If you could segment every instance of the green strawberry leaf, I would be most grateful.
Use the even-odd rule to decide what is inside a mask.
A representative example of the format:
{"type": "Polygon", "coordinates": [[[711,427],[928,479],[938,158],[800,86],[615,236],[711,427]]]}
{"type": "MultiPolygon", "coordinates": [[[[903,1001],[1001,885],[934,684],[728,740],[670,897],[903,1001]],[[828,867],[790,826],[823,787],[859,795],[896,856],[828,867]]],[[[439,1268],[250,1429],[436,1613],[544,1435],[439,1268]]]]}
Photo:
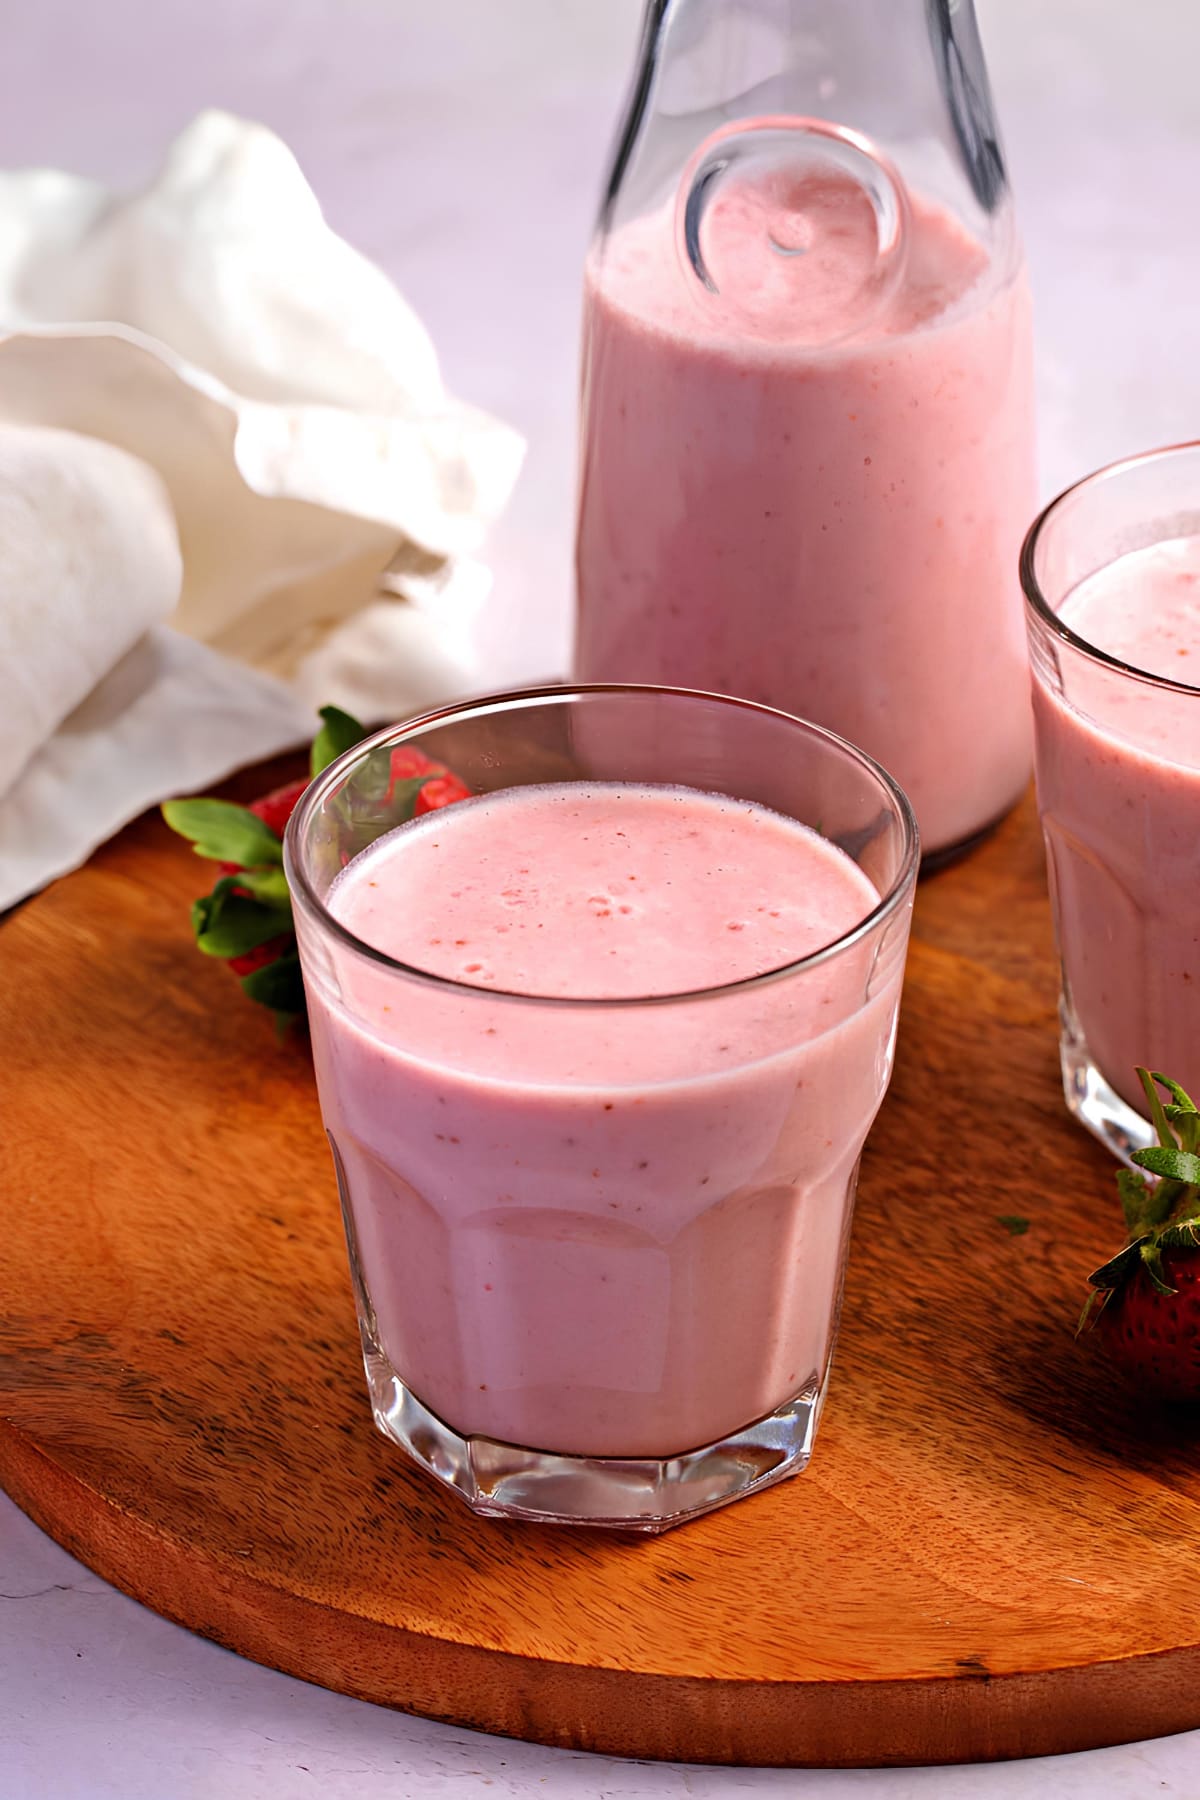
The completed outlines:
{"type": "Polygon", "coordinates": [[[383,834],[413,817],[418,794],[430,777],[425,775],[392,781],[390,771],[390,751],[383,749],[369,754],[364,763],[333,801],[333,809],[342,822],[338,837],[340,851],[348,861],[380,838],[383,834]]]}
{"type": "Polygon", "coordinates": [[[1196,1114],[1198,1109],[1186,1092],[1177,1082],[1158,1072],[1151,1072],[1150,1079],[1168,1090],[1176,1103],[1175,1107],[1165,1109],[1169,1118],[1177,1112],[1182,1113],[1196,1114]]]}
{"type": "Polygon", "coordinates": [[[170,828],[191,841],[198,856],[254,868],[282,864],[282,841],[250,809],[216,799],[198,798],[168,801],[161,806],[162,816],[170,828]]]}
{"type": "Polygon", "coordinates": [[[1100,1313],[1112,1297],[1112,1289],[1093,1289],[1089,1294],[1080,1315],[1075,1334],[1077,1338],[1097,1323],[1100,1313]]]}
{"type": "Polygon", "coordinates": [[[340,797],[348,800],[352,806],[375,807],[388,796],[391,785],[391,751],[384,744],[367,753],[356,766],[340,797]]]}
{"type": "Polygon", "coordinates": [[[241,986],[248,998],[270,1008],[278,1014],[294,1017],[305,1012],[305,998],[298,953],[291,951],[241,979],[241,986]]]}
{"type": "Polygon", "coordinates": [[[1172,1103],[1164,1106],[1164,1114],[1176,1129],[1183,1150],[1195,1152],[1200,1147],[1200,1114],[1190,1105],[1172,1103]]]}
{"type": "Polygon", "coordinates": [[[256,899],[266,904],[291,912],[291,896],[285,873],[279,866],[265,869],[240,870],[235,877],[229,877],[237,887],[243,889],[256,899]]]}
{"type": "Polygon", "coordinates": [[[1142,1263],[1155,1288],[1161,1294],[1172,1297],[1177,1291],[1166,1280],[1162,1265],[1160,1243],[1156,1238],[1139,1245],[1139,1252],[1142,1263]]]}
{"type": "Polygon", "coordinates": [[[1160,1097],[1155,1084],[1157,1078],[1139,1064],[1136,1072],[1146,1094],[1153,1124],[1161,1146],[1172,1148],[1176,1147],[1177,1140],[1168,1123],[1160,1097]]]}
{"type": "Polygon", "coordinates": [[[419,793],[431,776],[425,775],[397,780],[389,796],[389,818],[394,826],[406,822],[414,816],[416,803],[419,793]]]}
{"type": "Polygon", "coordinates": [[[226,877],[217,883],[212,893],[196,901],[192,910],[192,921],[197,947],[205,954],[221,958],[241,956],[274,938],[292,932],[292,915],[290,906],[272,906],[237,891],[240,883],[236,877],[226,877]]]}
{"type": "Polygon", "coordinates": [[[347,750],[363,740],[368,734],[367,729],[351,715],[334,706],[324,706],[318,712],[323,723],[311,747],[310,770],[313,779],[347,750]]]}
{"type": "Polygon", "coordinates": [[[1116,1179],[1127,1231],[1131,1237],[1146,1229],[1151,1222],[1146,1216],[1149,1205],[1155,1194],[1155,1187],[1146,1177],[1132,1170],[1123,1168],[1118,1171],[1116,1179]]]}
{"type": "Polygon", "coordinates": [[[1130,1160],[1154,1174],[1185,1185],[1200,1185],[1200,1155],[1165,1145],[1161,1145],[1134,1152],[1130,1160]]]}
{"type": "Polygon", "coordinates": [[[1200,1245],[1200,1219],[1192,1218],[1179,1221],[1165,1227],[1158,1235],[1158,1244],[1161,1249],[1193,1249],[1200,1245]]]}
{"type": "Polygon", "coordinates": [[[1031,1226],[1028,1218],[1012,1215],[998,1215],[997,1222],[1002,1226],[1014,1237],[1026,1234],[1031,1226]]]}
{"type": "Polygon", "coordinates": [[[1141,1270],[1160,1296],[1174,1295],[1163,1264],[1163,1250],[1200,1250],[1200,1114],[1184,1089],[1167,1076],[1136,1067],[1159,1142],[1133,1154],[1129,1160],[1148,1175],[1126,1168],[1118,1172],[1117,1182],[1129,1240],[1124,1249],[1089,1277],[1093,1292],[1079,1320],[1079,1332],[1096,1322],[1100,1306],[1141,1270]],[[1159,1091],[1160,1087],[1171,1097],[1165,1105],[1159,1091]]]}
{"type": "Polygon", "coordinates": [[[1152,1237],[1148,1233],[1125,1248],[1089,1276],[1089,1283],[1094,1289],[1108,1290],[1119,1288],[1140,1262],[1143,1249],[1152,1244],[1152,1237]]]}

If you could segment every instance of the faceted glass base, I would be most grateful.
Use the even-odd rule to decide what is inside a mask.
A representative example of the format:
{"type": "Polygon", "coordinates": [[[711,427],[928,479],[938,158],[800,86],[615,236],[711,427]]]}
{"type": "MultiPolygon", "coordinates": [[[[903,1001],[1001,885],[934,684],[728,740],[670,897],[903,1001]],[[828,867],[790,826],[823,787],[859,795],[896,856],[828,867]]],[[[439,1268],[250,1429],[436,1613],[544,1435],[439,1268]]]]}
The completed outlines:
{"type": "Polygon", "coordinates": [[[1087,1044],[1069,1001],[1064,997],[1060,1003],[1060,1058],[1065,1099],[1070,1113],[1122,1162],[1129,1164],[1133,1152],[1147,1147],[1156,1141],[1152,1125],[1115,1092],[1092,1059],[1087,1044]]]}
{"type": "Polygon", "coordinates": [[[587,1458],[536,1450],[479,1436],[463,1437],[433,1413],[408,1389],[383,1349],[363,1272],[343,1161],[332,1134],[328,1134],[338,1182],[367,1382],[376,1426],[429,1474],[460,1497],[478,1515],[547,1524],[571,1524],[643,1533],[659,1533],[801,1472],[809,1460],[829,1375],[829,1356],[824,1371],[771,1414],[714,1443],[664,1459],[587,1458]]]}
{"type": "Polygon", "coordinates": [[[382,1433],[403,1448],[424,1469],[482,1516],[656,1533],[769,1486],[802,1470],[808,1461],[821,1403],[821,1387],[815,1383],[769,1416],[716,1443],[674,1457],[662,1459],[594,1459],[537,1451],[479,1437],[463,1438],[430,1411],[405,1386],[363,1324],[364,1361],[376,1424],[382,1433]]]}

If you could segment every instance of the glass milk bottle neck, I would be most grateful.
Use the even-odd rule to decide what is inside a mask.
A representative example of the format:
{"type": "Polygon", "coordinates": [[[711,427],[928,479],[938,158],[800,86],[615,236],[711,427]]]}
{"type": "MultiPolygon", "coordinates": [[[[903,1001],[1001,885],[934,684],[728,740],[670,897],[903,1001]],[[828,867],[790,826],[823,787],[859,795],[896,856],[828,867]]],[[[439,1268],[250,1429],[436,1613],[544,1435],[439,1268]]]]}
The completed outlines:
{"type": "Polygon", "coordinates": [[[796,293],[829,289],[821,340],[835,312],[848,335],[866,326],[903,284],[912,259],[914,211],[947,216],[978,246],[979,289],[993,291],[1020,261],[1008,185],[972,0],[649,0],[640,56],[601,211],[600,241],[627,222],[667,211],[684,282],[733,324],[740,309],[774,321],[796,293]]]}

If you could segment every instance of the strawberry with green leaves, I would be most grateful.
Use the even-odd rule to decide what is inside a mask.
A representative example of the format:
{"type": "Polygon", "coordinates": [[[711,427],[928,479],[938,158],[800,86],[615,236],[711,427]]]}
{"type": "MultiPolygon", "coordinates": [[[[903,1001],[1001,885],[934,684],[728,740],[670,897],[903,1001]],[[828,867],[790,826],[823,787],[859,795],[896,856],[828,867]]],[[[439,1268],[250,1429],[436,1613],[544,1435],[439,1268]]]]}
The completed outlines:
{"type": "MultiPolygon", "coordinates": [[[[283,1023],[302,1016],[305,1005],[289,892],[283,868],[283,835],[293,810],[312,779],[369,733],[354,717],[332,706],[320,710],[322,725],[311,749],[309,778],[290,782],[244,807],[208,797],[167,801],[161,809],[167,825],[191,842],[198,856],[217,862],[220,874],[212,890],[192,903],[192,924],[198,949],[225,962],[249,998],[272,1009],[283,1023]]],[[[383,782],[394,802],[393,815],[397,823],[467,797],[471,791],[445,765],[406,745],[393,749],[383,782]]]]}
{"type": "Polygon", "coordinates": [[[1082,1314],[1080,1329],[1096,1327],[1113,1359],[1147,1392],[1169,1400],[1200,1400],[1200,1112],[1186,1092],[1167,1076],[1138,1069],[1159,1143],[1132,1155],[1140,1171],[1121,1169],[1117,1178],[1129,1239],[1123,1250],[1089,1277],[1093,1291],[1082,1314]],[[1169,1096],[1164,1104],[1159,1087],[1169,1096]]]}

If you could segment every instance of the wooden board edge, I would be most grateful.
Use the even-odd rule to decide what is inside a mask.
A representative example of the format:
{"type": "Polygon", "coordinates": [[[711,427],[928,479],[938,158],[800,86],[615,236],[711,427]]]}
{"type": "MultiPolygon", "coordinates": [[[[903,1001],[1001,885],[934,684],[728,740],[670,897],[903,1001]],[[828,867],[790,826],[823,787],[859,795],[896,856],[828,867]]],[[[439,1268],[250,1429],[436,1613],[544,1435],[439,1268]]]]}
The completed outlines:
{"type": "Polygon", "coordinates": [[[742,1766],[833,1768],[918,1766],[1015,1759],[1087,1750],[1180,1732],[1200,1725],[1200,1647],[1031,1674],[992,1675],[977,1667],[943,1678],[889,1682],[724,1682],[539,1661],[479,1646],[456,1644],[332,1609],[257,1579],[251,1567],[232,1567],[147,1525],[98,1493],[8,1423],[0,1420],[0,1485],[35,1524],[115,1588],[169,1620],[261,1665],[353,1697],[461,1727],[565,1749],[631,1758],[742,1766]]]}

